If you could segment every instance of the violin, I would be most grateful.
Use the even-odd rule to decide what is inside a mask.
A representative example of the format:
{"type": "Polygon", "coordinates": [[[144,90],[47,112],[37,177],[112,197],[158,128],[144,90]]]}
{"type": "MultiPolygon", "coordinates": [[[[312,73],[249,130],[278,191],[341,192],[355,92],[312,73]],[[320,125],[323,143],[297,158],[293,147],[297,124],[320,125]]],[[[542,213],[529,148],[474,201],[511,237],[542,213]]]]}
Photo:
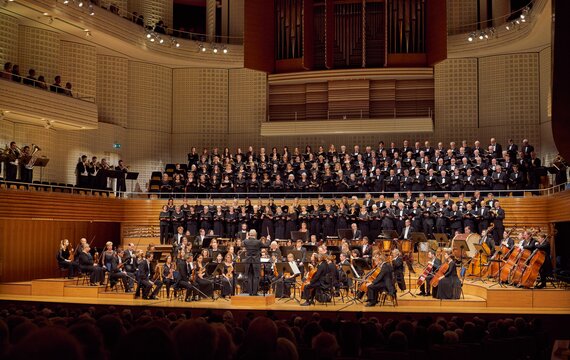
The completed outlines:
{"type": "Polygon", "coordinates": [[[75,249],[73,245],[69,244],[67,248],[67,249],[69,252],[69,259],[67,259],[71,262],[73,262],[75,258],[74,259],[75,253],[75,249]]]}

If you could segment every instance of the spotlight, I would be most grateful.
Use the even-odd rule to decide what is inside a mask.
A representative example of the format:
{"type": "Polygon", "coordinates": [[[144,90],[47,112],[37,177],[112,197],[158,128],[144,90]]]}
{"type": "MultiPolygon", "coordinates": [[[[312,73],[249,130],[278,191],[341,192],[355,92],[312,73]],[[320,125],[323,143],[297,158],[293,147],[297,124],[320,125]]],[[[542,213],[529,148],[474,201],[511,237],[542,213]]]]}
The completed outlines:
{"type": "Polygon", "coordinates": [[[92,35],[93,34],[89,31],[87,31],[85,35],[87,36],[85,37],[91,37],[92,35]]]}
{"type": "Polygon", "coordinates": [[[485,38],[485,34],[482,30],[479,35],[479,40],[483,40],[485,38]]]}
{"type": "Polygon", "coordinates": [[[152,37],[151,33],[147,33],[146,38],[149,39],[152,37]]]}
{"type": "Polygon", "coordinates": [[[45,12],[42,14],[45,16],[49,16],[49,13],[45,12]]]}
{"type": "Polygon", "coordinates": [[[171,38],[171,46],[178,48],[180,47],[180,45],[176,39],[175,38],[171,38]]]}
{"type": "Polygon", "coordinates": [[[63,3],[64,5],[68,5],[69,4],[69,0],[64,0],[63,3]]]}
{"type": "Polygon", "coordinates": [[[199,51],[204,52],[208,51],[207,50],[205,46],[203,45],[205,44],[199,44],[199,51]]]}
{"type": "Polygon", "coordinates": [[[50,16],[48,20],[48,23],[51,24],[52,24],[54,20],[53,17],[50,16]]]}
{"type": "Polygon", "coordinates": [[[473,32],[469,34],[467,39],[470,43],[471,42],[473,41],[475,37],[475,33],[473,32]]]}
{"type": "Polygon", "coordinates": [[[490,36],[493,37],[497,37],[497,32],[495,28],[496,27],[491,27],[489,30],[490,36]]]}
{"type": "Polygon", "coordinates": [[[164,43],[164,39],[160,38],[159,39],[159,43],[162,44],[164,43]]]}
{"type": "Polygon", "coordinates": [[[508,23],[505,25],[505,28],[508,32],[511,28],[511,25],[512,24],[508,23]]]}
{"type": "Polygon", "coordinates": [[[228,52],[228,50],[225,46],[222,51],[223,51],[224,54],[227,54],[228,52]]]}
{"type": "Polygon", "coordinates": [[[155,42],[155,38],[151,38],[150,41],[151,42],[155,42]]]}
{"type": "Polygon", "coordinates": [[[514,22],[518,25],[520,24],[520,20],[518,19],[514,22]]]}
{"type": "Polygon", "coordinates": [[[84,4],[83,1],[79,1],[78,5],[79,7],[83,7],[84,4]]]}
{"type": "Polygon", "coordinates": [[[212,51],[213,51],[213,53],[217,54],[218,52],[218,48],[216,47],[214,47],[212,51]]]}

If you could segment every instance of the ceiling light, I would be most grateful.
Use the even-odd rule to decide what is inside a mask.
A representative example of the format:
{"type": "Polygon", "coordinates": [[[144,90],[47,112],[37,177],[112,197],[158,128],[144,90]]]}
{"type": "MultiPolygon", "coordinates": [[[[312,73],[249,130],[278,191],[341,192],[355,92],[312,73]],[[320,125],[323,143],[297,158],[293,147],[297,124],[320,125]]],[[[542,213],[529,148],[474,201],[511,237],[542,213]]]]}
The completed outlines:
{"type": "Polygon", "coordinates": [[[79,1],[78,5],[79,7],[83,7],[83,3],[84,5],[83,1],[79,1]]]}
{"type": "Polygon", "coordinates": [[[181,45],[177,42],[175,45],[176,48],[179,48],[180,46],[181,45]]]}
{"type": "Polygon", "coordinates": [[[217,47],[214,47],[213,49],[213,53],[218,53],[218,51],[217,47]]]}
{"type": "Polygon", "coordinates": [[[228,53],[228,50],[225,46],[223,49],[223,53],[226,54],[228,53]]]}
{"type": "Polygon", "coordinates": [[[483,40],[484,38],[484,34],[485,36],[484,32],[480,32],[479,36],[479,40],[483,40]]]}
{"type": "Polygon", "coordinates": [[[471,42],[473,41],[475,37],[475,33],[473,32],[469,34],[467,39],[470,43],[471,42]]]}

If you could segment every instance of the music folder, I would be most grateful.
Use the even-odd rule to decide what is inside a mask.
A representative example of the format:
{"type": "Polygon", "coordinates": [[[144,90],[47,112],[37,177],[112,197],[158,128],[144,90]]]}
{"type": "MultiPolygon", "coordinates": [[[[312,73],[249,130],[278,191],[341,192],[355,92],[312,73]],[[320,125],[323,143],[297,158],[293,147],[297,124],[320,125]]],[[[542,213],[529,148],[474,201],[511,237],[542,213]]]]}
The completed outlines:
{"type": "Polygon", "coordinates": [[[393,239],[398,238],[398,233],[394,230],[382,230],[382,232],[383,236],[387,239],[393,239]]]}

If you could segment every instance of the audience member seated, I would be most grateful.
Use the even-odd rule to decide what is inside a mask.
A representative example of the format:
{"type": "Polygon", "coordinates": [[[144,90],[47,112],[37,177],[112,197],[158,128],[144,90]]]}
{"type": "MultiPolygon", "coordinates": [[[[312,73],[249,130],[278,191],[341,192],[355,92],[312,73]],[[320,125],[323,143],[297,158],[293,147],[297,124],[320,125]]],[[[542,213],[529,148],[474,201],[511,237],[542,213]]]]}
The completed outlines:
{"type": "Polygon", "coordinates": [[[545,330],[541,321],[522,317],[485,319],[479,316],[470,318],[454,317],[416,317],[408,316],[404,319],[391,319],[389,314],[354,318],[354,314],[344,316],[338,313],[331,317],[317,313],[279,317],[271,312],[265,317],[243,312],[234,314],[228,310],[221,315],[209,310],[198,316],[188,309],[142,308],[128,308],[85,306],[8,304],[4,303],[0,309],[0,357],[7,359],[114,359],[162,357],[172,360],[192,358],[235,359],[260,358],[277,360],[354,358],[375,359],[411,358],[418,359],[438,359],[451,357],[480,358],[487,354],[491,357],[507,351],[510,358],[550,359],[551,339],[562,338],[565,330],[563,324],[545,330]]]}

